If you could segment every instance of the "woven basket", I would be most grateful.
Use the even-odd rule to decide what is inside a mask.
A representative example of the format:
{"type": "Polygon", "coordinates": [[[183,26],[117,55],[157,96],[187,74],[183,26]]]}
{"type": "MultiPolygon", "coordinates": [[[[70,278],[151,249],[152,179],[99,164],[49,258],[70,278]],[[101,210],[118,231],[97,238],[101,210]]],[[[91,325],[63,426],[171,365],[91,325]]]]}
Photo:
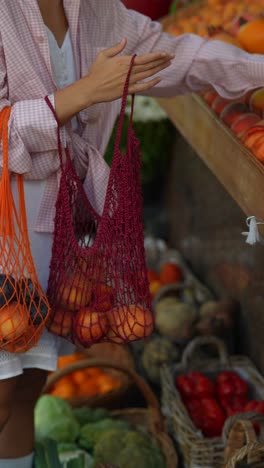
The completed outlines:
{"type": "Polygon", "coordinates": [[[181,399],[180,395],[175,386],[175,379],[178,375],[186,373],[194,370],[202,372],[209,377],[214,378],[221,372],[227,370],[232,370],[236,372],[248,382],[252,398],[257,399],[264,399],[264,380],[252,363],[245,357],[234,357],[228,356],[224,343],[219,339],[212,337],[200,337],[193,340],[184,351],[181,363],[173,368],[164,367],[161,372],[162,388],[162,401],[164,413],[172,429],[173,436],[177,441],[182,452],[185,464],[185,468],[223,468],[224,458],[224,444],[222,438],[205,438],[199,429],[196,428],[190,418],[187,410],[181,399]],[[219,359],[205,359],[199,362],[191,363],[197,350],[203,345],[210,346],[214,346],[217,350],[219,355],[219,359]]]}
{"type": "MultiPolygon", "coordinates": [[[[106,372],[111,374],[120,380],[120,387],[114,389],[106,393],[93,396],[71,398],[66,400],[74,407],[81,407],[86,405],[90,407],[102,407],[110,409],[116,408],[131,388],[133,383],[128,375],[119,372],[113,369],[107,369],[106,372]]],[[[119,345],[108,343],[99,343],[84,351],[82,351],[85,356],[90,359],[97,359],[102,360],[106,358],[112,363],[116,363],[121,365],[125,368],[134,369],[134,360],[131,352],[128,346],[124,345],[119,345]]],[[[52,381],[54,373],[51,375],[49,382],[52,381]]]]}
{"type": "Polygon", "coordinates": [[[257,468],[264,467],[264,416],[256,413],[247,413],[245,414],[241,414],[229,419],[225,425],[224,432],[225,447],[224,458],[224,468],[257,468]],[[259,436],[257,437],[253,424],[254,422],[258,422],[261,430],[259,436]]]}
{"type": "Polygon", "coordinates": [[[70,374],[75,371],[95,367],[117,371],[128,376],[129,380],[134,382],[142,394],[147,404],[147,409],[141,409],[137,408],[120,410],[112,412],[112,416],[118,419],[122,419],[128,421],[134,426],[146,430],[154,439],[160,448],[166,461],[166,468],[178,468],[178,458],[173,443],[167,433],[164,420],[160,410],[159,404],[154,394],[146,382],[134,371],[124,367],[120,364],[112,363],[106,360],[90,359],[86,359],[69,365],[50,375],[47,382],[44,392],[46,392],[58,381],[63,377],[70,374]]]}

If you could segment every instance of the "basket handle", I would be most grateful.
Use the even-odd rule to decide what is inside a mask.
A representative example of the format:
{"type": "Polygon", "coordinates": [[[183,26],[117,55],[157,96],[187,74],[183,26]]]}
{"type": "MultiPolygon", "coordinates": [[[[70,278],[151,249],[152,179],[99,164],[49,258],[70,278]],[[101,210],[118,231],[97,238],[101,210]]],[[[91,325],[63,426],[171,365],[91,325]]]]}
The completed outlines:
{"type": "Polygon", "coordinates": [[[264,441],[264,415],[254,412],[247,412],[243,413],[239,413],[232,416],[227,419],[224,425],[223,432],[223,439],[225,444],[227,444],[232,434],[233,428],[237,422],[244,423],[243,428],[246,438],[247,442],[253,442],[255,439],[255,430],[253,435],[251,429],[253,430],[252,423],[257,422],[260,424],[260,432],[259,439],[264,441]]]}
{"type": "Polygon", "coordinates": [[[54,384],[64,377],[71,374],[76,371],[91,368],[106,368],[115,370],[125,374],[134,382],[141,392],[149,409],[151,410],[155,427],[158,432],[163,432],[165,429],[164,421],[160,409],[158,401],[148,384],[134,371],[126,368],[119,364],[113,363],[106,360],[96,359],[82,359],[82,360],[75,362],[64,367],[53,373],[48,377],[46,385],[43,392],[49,391],[54,384]]]}
{"type": "Polygon", "coordinates": [[[191,362],[193,356],[196,350],[202,346],[209,345],[214,345],[218,352],[221,365],[228,365],[228,353],[225,345],[223,341],[215,337],[211,336],[206,336],[204,337],[198,337],[194,339],[188,344],[183,353],[182,360],[182,367],[187,368],[190,361],[191,362]]]}
{"type": "Polygon", "coordinates": [[[156,294],[153,302],[153,306],[156,306],[158,303],[163,297],[165,295],[169,293],[177,292],[181,291],[181,290],[184,285],[184,284],[180,282],[181,283],[173,283],[163,286],[156,294]]]}
{"type": "Polygon", "coordinates": [[[252,465],[250,464],[261,462],[262,458],[264,454],[264,447],[263,443],[257,442],[253,442],[246,445],[242,448],[236,451],[232,457],[227,463],[224,468],[236,468],[237,464],[238,463],[245,460],[247,456],[248,458],[248,464],[249,462],[251,467],[252,465]]]}
{"type": "Polygon", "coordinates": [[[259,462],[262,454],[255,450],[256,446],[263,441],[264,419],[264,416],[258,413],[248,412],[249,413],[238,414],[231,417],[226,421],[223,432],[223,438],[226,446],[225,451],[225,458],[226,468],[235,467],[237,462],[241,461],[248,455],[248,462],[259,462]],[[254,420],[260,423],[261,433],[258,441],[253,424],[254,420]]]}

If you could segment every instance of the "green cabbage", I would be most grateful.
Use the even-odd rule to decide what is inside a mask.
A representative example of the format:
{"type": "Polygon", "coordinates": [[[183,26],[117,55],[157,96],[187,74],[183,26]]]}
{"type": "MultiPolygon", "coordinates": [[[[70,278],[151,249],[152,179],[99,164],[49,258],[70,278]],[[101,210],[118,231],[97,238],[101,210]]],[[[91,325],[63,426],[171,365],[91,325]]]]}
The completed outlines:
{"type": "Polygon", "coordinates": [[[62,399],[47,395],[44,395],[39,399],[35,408],[35,420],[36,440],[42,440],[48,437],[58,442],[65,443],[73,443],[78,438],[80,430],[80,426],[69,404],[62,399]]]}

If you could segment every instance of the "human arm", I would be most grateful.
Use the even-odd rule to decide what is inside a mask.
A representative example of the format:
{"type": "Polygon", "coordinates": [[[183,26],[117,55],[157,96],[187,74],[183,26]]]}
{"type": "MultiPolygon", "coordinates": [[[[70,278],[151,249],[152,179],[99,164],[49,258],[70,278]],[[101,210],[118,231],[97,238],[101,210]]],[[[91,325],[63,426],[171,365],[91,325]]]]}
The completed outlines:
{"type": "MultiPolygon", "coordinates": [[[[251,89],[264,86],[264,56],[249,54],[228,44],[218,41],[208,41],[191,34],[176,37],[163,33],[160,24],[152,21],[146,17],[126,8],[119,0],[113,0],[113,7],[111,17],[111,24],[119,36],[126,35],[128,42],[128,53],[144,54],[155,50],[174,53],[175,57],[170,67],[159,74],[162,81],[145,94],[166,97],[202,90],[214,87],[219,94],[227,98],[236,98],[244,94],[251,89]]],[[[106,0],[100,6],[106,8],[106,0]]]]}

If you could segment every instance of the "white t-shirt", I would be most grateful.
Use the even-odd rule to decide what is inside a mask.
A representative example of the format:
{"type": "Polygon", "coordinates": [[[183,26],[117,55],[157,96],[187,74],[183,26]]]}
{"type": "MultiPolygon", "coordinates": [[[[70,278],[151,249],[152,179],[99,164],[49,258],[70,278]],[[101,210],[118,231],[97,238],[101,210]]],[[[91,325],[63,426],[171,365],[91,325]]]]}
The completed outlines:
{"type": "MultiPolygon", "coordinates": [[[[63,43],[60,48],[53,34],[47,26],[46,28],[48,39],[50,52],[51,62],[53,73],[55,80],[59,89],[69,86],[77,80],[76,68],[73,49],[69,29],[67,32],[63,43]]],[[[77,118],[75,116],[71,121],[73,130],[76,130],[78,126],[77,118]]]]}

